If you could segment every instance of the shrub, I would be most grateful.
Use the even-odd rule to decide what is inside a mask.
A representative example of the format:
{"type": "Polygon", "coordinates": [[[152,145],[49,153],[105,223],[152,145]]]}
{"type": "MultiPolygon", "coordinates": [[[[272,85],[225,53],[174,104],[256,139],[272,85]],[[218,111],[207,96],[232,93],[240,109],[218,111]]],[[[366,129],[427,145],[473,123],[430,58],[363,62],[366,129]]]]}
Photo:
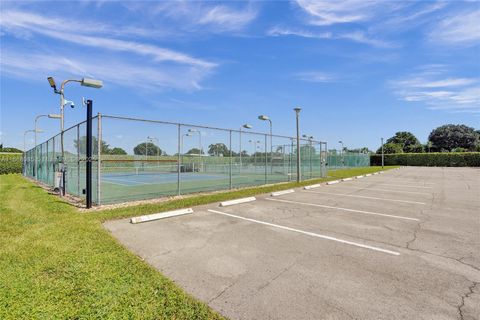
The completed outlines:
{"type": "Polygon", "coordinates": [[[22,171],[22,154],[16,153],[0,153],[0,174],[19,173],[23,172],[22,171]]]}
{"type": "MultiPolygon", "coordinates": [[[[420,166],[453,167],[480,167],[480,152],[460,152],[456,153],[414,153],[392,154],[384,154],[384,165],[420,166]]],[[[381,154],[375,154],[370,156],[370,162],[372,166],[376,166],[381,165],[381,154]]]]}

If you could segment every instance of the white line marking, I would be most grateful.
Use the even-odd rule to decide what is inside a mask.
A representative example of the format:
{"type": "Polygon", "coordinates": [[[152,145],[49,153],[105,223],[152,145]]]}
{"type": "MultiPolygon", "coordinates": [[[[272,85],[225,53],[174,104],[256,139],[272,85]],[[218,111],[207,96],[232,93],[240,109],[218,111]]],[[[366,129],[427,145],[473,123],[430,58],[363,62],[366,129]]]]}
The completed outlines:
{"type": "Polygon", "coordinates": [[[353,212],[371,215],[375,215],[392,218],[410,220],[415,221],[419,221],[419,219],[401,216],[380,213],[361,210],[351,209],[339,207],[330,206],[317,204],[301,202],[287,200],[266,198],[266,200],[282,202],[287,203],[298,204],[317,207],[332,209],[344,211],[353,212]]]}
{"type": "Polygon", "coordinates": [[[185,208],[187,209],[182,209],[173,211],[169,211],[160,213],[153,214],[140,216],[131,218],[130,221],[133,224],[161,219],[178,216],[181,215],[189,214],[193,213],[193,209],[189,208],[185,208]]]}
{"type": "Polygon", "coordinates": [[[260,224],[272,227],[274,227],[289,231],[295,232],[306,235],[310,236],[324,239],[338,242],[358,247],[372,250],[389,254],[398,256],[401,253],[363,244],[332,237],[315,233],[301,230],[262,221],[243,217],[223,212],[209,209],[207,211],[227,216],[260,224]]]}
{"type": "MultiPolygon", "coordinates": [[[[418,188],[432,189],[434,187],[424,186],[419,186],[405,185],[399,184],[401,185],[395,184],[389,184],[383,183],[379,183],[376,185],[383,186],[390,186],[401,187],[418,188]]],[[[373,182],[369,182],[369,183],[370,184],[374,183],[373,182]]],[[[368,182],[364,182],[364,183],[368,183],[368,182]]],[[[361,182],[356,182],[359,183],[361,182]]]]}
{"type": "Polygon", "coordinates": [[[132,185],[143,185],[154,184],[154,181],[153,183],[149,183],[137,181],[133,179],[131,180],[119,178],[113,177],[109,177],[107,178],[103,178],[104,181],[109,181],[113,183],[120,182],[126,182],[132,185]]]}
{"type": "Polygon", "coordinates": [[[360,198],[371,199],[387,201],[400,202],[404,203],[419,204],[424,205],[427,203],[414,201],[402,200],[393,199],[383,198],[374,197],[355,195],[343,194],[331,193],[327,192],[307,191],[303,191],[306,192],[321,194],[325,194],[339,196],[353,197],[360,198]]]}
{"type": "Polygon", "coordinates": [[[293,193],[296,191],[292,189],[287,189],[289,190],[285,190],[276,192],[272,192],[271,195],[272,196],[278,196],[287,194],[292,193],[293,193]]]}
{"type": "Polygon", "coordinates": [[[229,206],[233,205],[238,204],[255,201],[257,199],[254,197],[246,197],[248,198],[244,198],[227,201],[221,202],[220,205],[222,207],[229,206]]]}
{"type": "Polygon", "coordinates": [[[394,192],[401,193],[416,194],[431,195],[431,193],[423,192],[418,192],[399,190],[384,189],[378,188],[369,188],[367,187],[363,188],[359,187],[355,187],[348,185],[342,185],[342,187],[343,187],[360,190],[368,191],[370,190],[377,191],[394,192]]]}

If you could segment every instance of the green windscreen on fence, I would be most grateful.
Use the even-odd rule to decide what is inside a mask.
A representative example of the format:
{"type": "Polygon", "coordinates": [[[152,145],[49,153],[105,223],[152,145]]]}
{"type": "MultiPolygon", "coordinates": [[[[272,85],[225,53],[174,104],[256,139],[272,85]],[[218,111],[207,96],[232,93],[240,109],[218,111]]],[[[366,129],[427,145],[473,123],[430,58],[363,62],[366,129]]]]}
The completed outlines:
{"type": "MultiPolygon", "coordinates": [[[[193,193],[213,191],[291,181],[297,181],[297,140],[292,137],[255,133],[250,130],[231,130],[149,120],[100,115],[93,120],[93,201],[97,204],[108,204],[193,193]]],[[[55,174],[59,169],[63,159],[66,171],[66,192],[83,199],[85,186],[85,170],[86,134],[85,123],[83,122],[64,131],[63,136],[59,134],[26,153],[24,160],[24,174],[51,186],[55,186],[55,174]]],[[[369,156],[364,154],[337,153],[333,150],[328,151],[326,142],[305,139],[301,139],[299,151],[300,155],[300,179],[305,180],[327,176],[327,170],[349,167],[369,166],[369,156]]]]}

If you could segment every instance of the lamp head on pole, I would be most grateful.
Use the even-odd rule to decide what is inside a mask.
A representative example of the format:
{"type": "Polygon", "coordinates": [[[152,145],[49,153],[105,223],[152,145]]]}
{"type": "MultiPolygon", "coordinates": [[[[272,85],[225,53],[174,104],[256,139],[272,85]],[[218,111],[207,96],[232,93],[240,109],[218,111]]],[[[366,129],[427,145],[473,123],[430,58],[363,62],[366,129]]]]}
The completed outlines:
{"type": "Polygon", "coordinates": [[[252,127],[252,126],[248,124],[244,124],[242,127],[246,129],[251,129],[252,127]]]}
{"type": "Polygon", "coordinates": [[[271,119],[267,116],[265,115],[259,115],[258,118],[260,120],[267,121],[271,119]]]}
{"type": "Polygon", "coordinates": [[[293,109],[297,114],[300,113],[301,109],[300,107],[297,107],[293,109]]]}
{"type": "Polygon", "coordinates": [[[81,85],[83,86],[95,88],[102,88],[103,86],[103,81],[94,79],[83,78],[81,81],[81,85]]]}

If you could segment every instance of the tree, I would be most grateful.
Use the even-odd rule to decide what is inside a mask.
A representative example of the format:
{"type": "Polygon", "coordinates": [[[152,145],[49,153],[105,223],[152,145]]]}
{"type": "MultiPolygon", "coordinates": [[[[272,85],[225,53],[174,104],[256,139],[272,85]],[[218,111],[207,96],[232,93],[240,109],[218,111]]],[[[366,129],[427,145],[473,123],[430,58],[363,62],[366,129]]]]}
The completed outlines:
{"type": "Polygon", "coordinates": [[[1,145],[0,146],[0,152],[11,153],[23,153],[23,151],[16,148],[11,147],[7,147],[3,148],[3,144],[1,145]]]}
{"type": "MultiPolygon", "coordinates": [[[[74,140],[74,145],[77,150],[78,147],[80,154],[86,154],[86,141],[87,137],[86,136],[82,136],[79,140],[74,140]]],[[[110,149],[108,144],[104,141],[102,139],[101,144],[101,154],[109,154],[110,149]]],[[[94,136],[92,136],[92,152],[94,155],[97,154],[98,147],[97,138],[94,136]]]]}
{"type": "MultiPolygon", "coordinates": [[[[398,153],[402,153],[404,152],[402,146],[403,145],[392,143],[385,143],[383,147],[384,151],[383,149],[384,154],[391,154],[398,153]]],[[[376,153],[379,154],[383,153],[382,152],[382,148],[380,147],[377,151],[376,153]]]]}
{"type": "Polygon", "coordinates": [[[423,148],[420,142],[412,133],[405,131],[401,132],[397,132],[392,138],[387,139],[386,143],[389,144],[396,144],[401,146],[403,151],[404,152],[408,153],[415,152],[423,152],[423,148]]]}
{"type": "Polygon", "coordinates": [[[143,142],[134,147],[134,151],[133,149],[135,155],[142,155],[153,156],[162,155],[162,151],[158,146],[151,142],[143,142]]]}
{"type": "Polygon", "coordinates": [[[127,153],[124,149],[117,147],[113,147],[115,148],[110,149],[108,154],[113,155],[126,155],[127,153]]]}
{"type": "Polygon", "coordinates": [[[208,150],[208,154],[210,155],[217,156],[221,156],[219,155],[226,157],[226,156],[230,156],[230,152],[225,144],[221,143],[215,143],[217,144],[213,144],[209,145],[208,150]]]}
{"type": "Polygon", "coordinates": [[[196,148],[193,148],[189,150],[188,149],[187,154],[192,155],[198,155],[203,154],[203,149],[201,152],[200,149],[196,148]]]}
{"type": "Polygon", "coordinates": [[[463,125],[457,125],[449,124],[438,127],[431,132],[428,139],[432,144],[432,150],[441,152],[444,151],[451,151],[457,148],[462,148],[467,150],[472,151],[476,150],[480,144],[480,134],[474,128],[463,125]]]}

